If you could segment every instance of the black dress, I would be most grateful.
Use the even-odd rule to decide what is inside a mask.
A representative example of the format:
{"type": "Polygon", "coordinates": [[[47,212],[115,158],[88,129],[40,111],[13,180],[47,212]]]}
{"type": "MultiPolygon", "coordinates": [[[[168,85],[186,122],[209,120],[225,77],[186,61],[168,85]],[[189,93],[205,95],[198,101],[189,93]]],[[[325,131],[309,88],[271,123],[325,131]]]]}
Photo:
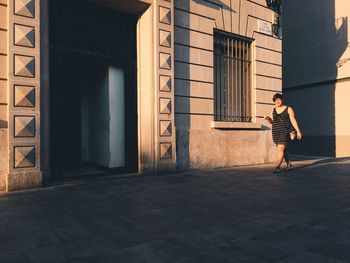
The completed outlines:
{"type": "Polygon", "coordinates": [[[291,124],[289,115],[288,111],[288,107],[286,107],[279,115],[274,107],[273,114],[272,132],[273,140],[276,145],[279,144],[288,145],[286,144],[290,141],[290,137],[289,134],[291,130],[291,124]]]}

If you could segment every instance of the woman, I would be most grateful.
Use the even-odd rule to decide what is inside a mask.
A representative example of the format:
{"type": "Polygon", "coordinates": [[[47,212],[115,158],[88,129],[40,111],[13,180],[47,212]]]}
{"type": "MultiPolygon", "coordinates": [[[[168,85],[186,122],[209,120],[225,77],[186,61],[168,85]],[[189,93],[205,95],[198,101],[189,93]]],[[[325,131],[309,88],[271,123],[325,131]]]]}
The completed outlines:
{"type": "Polygon", "coordinates": [[[284,159],[288,166],[283,170],[287,171],[291,170],[292,166],[291,161],[289,157],[287,149],[287,145],[290,140],[290,131],[293,126],[297,134],[296,135],[297,139],[301,141],[302,134],[299,128],[293,109],[283,104],[283,98],[280,93],[276,93],[273,97],[273,101],[275,105],[272,113],[272,117],[265,116],[265,120],[272,124],[272,130],[273,140],[277,147],[276,161],[276,165],[275,169],[272,173],[280,173],[281,169],[280,167],[284,159]]]}

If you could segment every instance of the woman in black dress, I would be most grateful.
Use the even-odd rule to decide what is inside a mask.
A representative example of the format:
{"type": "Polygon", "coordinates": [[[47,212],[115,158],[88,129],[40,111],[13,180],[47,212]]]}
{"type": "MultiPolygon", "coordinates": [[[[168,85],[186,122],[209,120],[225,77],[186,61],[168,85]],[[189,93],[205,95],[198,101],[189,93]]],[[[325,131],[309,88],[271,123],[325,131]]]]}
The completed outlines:
{"type": "Polygon", "coordinates": [[[284,159],[287,164],[285,171],[289,171],[292,167],[291,161],[288,156],[287,145],[290,140],[290,133],[292,126],[296,132],[296,136],[299,141],[302,137],[302,134],[299,128],[293,109],[283,104],[283,98],[281,94],[278,93],[273,96],[273,99],[275,106],[272,113],[272,117],[265,116],[265,120],[272,124],[272,132],[273,140],[277,147],[276,162],[276,167],[273,173],[280,173],[281,169],[280,167],[284,159]]]}

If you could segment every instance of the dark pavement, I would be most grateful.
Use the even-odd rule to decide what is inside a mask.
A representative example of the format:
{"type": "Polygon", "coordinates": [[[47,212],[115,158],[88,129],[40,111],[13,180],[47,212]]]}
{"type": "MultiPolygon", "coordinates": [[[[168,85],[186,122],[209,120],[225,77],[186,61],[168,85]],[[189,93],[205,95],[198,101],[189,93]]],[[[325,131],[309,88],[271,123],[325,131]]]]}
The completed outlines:
{"type": "Polygon", "coordinates": [[[350,159],[339,160],[312,160],[295,162],[296,170],[278,175],[271,173],[272,165],[198,171],[193,171],[159,176],[107,177],[81,182],[66,183],[42,189],[8,194],[0,194],[0,263],[72,262],[76,263],[89,262],[112,262],[165,263],[170,262],[193,263],[255,262],[284,263],[296,262],[301,263],[350,262],[350,159]]]}

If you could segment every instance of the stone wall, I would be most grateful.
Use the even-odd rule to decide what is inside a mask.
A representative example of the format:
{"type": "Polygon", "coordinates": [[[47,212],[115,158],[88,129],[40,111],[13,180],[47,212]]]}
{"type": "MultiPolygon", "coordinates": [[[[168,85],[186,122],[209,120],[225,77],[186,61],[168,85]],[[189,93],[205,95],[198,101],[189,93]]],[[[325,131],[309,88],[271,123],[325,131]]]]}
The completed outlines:
{"type": "Polygon", "coordinates": [[[8,5],[7,0],[0,0],[0,191],[5,190],[6,178],[8,163],[8,112],[8,94],[7,90],[8,80],[8,69],[7,65],[8,51],[8,38],[7,40],[8,32],[8,5]]]}
{"type": "Polygon", "coordinates": [[[270,128],[263,120],[263,115],[270,115],[273,107],[272,96],[282,90],[282,47],[280,39],[258,31],[258,20],[266,22],[270,24],[274,22],[274,13],[266,7],[266,0],[248,0],[234,1],[226,0],[216,1],[194,0],[177,0],[175,4],[175,120],[177,132],[177,156],[179,168],[221,167],[266,163],[274,160],[274,147],[271,137],[270,128]],[[213,63],[213,30],[217,29],[254,39],[252,48],[253,66],[252,79],[253,123],[262,124],[261,126],[252,125],[252,129],[212,129],[214,118],[213,63]]]}
{"type": "Polygon", "coordinates": [[[8,70],[7,75],[8,81],[7,85],[8,121],[8,139],[9,143],[8,148],[9,155],[6,188],[8,191],[31,188],[41,186],[42,180],[40,162],[40,0],[8,0],[8,12],[6,16],[8,19],[8,58],[7,56],[8,70]]]}
{"type": "Polygon", "coordinates": [[[283,19],[285,35],[283,41],[283,53],[284,67],[283,71],[284,81],[283,86],[287,101],[295,107],[304,136],[303,142],[295,145],[292,149],[294,153],[306,155],[341,157],[350,156],[350,123],[348,119],[348,103],[350,95],[349,87],[350,81],[350,48],[349,44],[350,34],[348,27],[348,18],[350,14],[350,2],[341,0],[333,0],[325,1],[311,0],[306,2],[294,1],[285,1],[284,6],[284,15],[283,19]]]}

